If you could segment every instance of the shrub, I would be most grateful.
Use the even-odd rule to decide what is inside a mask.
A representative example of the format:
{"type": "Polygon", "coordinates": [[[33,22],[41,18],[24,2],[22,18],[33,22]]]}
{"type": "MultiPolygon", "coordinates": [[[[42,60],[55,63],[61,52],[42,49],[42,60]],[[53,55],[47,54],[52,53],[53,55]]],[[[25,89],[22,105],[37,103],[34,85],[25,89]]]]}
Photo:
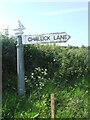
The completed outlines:
{"type": "MultiPolygon", "coordinates": [[[[40,68],[40,70],[43,69],[43,70],[47,69],[48,77],[52,79],[53,77],[57,82],[57,83],[61,80],[70,80],[74,77],[81,77],[86,75],[89,73],[88,60],[88,49],[84,48],[79,48],[71,47],[73,48],[57,46],[53,45],[24,45],[24,58],[25,74],[26,76],[30,76],[30,74],[34,71],[35,73],[36,68],[40,68]]],[[[2,58],[3,62],[2,66],[3,72],[3,79],[6,80],[7,80],[7,76],[11,74],[14,75],[12,74],[16,75],[16,39],[12,37],[11,38],[5,37],[7,36],[2,36],[2,58]]]]}
{"type": "Polygon", "coordinates": [[[6,84],[8,80],[8,76],[9,77],[13,75],[16,75],[16,39],[13,37],[10,38],[6,36],[2,35],[1,39],[2,37],[1,41],[2,39],[2,73],[3,83],[3,88],[5,83],[6,84]]]}

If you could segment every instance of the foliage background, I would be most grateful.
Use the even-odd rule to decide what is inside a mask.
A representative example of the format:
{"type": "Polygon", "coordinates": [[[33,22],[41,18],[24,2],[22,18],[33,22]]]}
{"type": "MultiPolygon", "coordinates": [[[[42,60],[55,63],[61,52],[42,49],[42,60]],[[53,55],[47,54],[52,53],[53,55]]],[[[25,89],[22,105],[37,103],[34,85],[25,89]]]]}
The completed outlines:
{"type": "Polygon", "coordinates": [[[6,118],[32,118],[36,117],[39,118],[50,118],[51,115],[50,110],[50,95],[53,91],[56,97],[55,99],[56,109],[55,114],[56,114],[55,118],[70,118],[74,117],[79,118],[84,118],[88,117],[88,82],[90,74],[89,64],[88,59],[88,48],[86,47],[80,47],[82,48],[71,46],[64,47],[53,45],[24,45],[24,56],[25,76],[26,92],[26,96],[20,98],[17,94],[17,77],[16,62],[17,64],[16,57],[16,38],[13,37],[9,38],[6,36],[2,36],[2,68],[3,74],[2,72],[3,94],[3,117],[6,118]],[[24,102],[26,104],[23,106],[24,102]],[[32,107],[27,107],[30,106],[32,107]]]}

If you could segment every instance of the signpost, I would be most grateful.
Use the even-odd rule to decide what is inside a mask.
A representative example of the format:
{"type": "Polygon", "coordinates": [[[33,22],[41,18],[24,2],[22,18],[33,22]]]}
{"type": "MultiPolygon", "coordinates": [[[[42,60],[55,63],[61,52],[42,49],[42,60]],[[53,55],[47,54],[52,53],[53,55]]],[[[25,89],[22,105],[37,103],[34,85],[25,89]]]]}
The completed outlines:
{"type": "Polygon", "coordinates": [[[17,32],[15,33],[17,37],[17,46],[16,44],[17,50],[17,70],[18,84],[18,95],[24,95],[25,93],[25,86],[24,73],[24,57],[23,52],[24,54],[23,50],[24,52],[24,45],[22,43],[22,34],[24,33],[23,30],[25,29],[24,26],[19,22],[21,21],[18,21],[18,25],[17,25],[16,29],[13,30],[17,32]]]}
{"type": "Polygon", "coordinates": [[[57,33],[52,33],[42,34],[28,35],[23,35],[22,38],[22,43],[25,44],[34,44],[47,43],[64,43],[69,40],[70,37],[71,39],[70,35],[69,35],[65,32],[60,32],[62,33],[59,32],[57,33]]]}
{"type": "Polygon", "coordinates": [[[27,35],[23,35],[22,37],[23,32],[24,33],[23,31],[25,28],[21,23],[18,19],[18,25],[16,29],[13,30],[17,32],[15,33],[17,37],[17,46],[16,44],[17,48],[17,69],[18,85],[18,95],[24,95],[25,93],[25,87],[24,72],[24,54],[23,56],[24,52],[23,54],[24,50],[24,44],[35,44],[50,43],[64,43],[69,40],[70,37],[71,39],[70,35],[69,35],[65,32],[50,33],[44,34],[27,35]]]}

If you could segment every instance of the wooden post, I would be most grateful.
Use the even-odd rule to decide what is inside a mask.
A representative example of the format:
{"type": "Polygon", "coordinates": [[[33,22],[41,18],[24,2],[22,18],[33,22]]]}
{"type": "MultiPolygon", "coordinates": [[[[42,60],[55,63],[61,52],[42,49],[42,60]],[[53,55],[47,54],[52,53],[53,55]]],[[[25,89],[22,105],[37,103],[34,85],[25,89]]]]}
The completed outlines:
{"type": "Polygon", "coordinates": [[[51,118],[54,119],[54,94],[51,94],[51,118]]]}

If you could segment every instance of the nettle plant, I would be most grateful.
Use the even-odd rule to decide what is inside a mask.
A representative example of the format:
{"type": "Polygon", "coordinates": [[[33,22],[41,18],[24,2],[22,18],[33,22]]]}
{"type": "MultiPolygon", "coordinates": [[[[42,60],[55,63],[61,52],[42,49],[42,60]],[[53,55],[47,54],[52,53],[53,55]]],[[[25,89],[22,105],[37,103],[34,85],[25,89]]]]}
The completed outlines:
{"type": "Polygon", "coordinates": [[[45,85],[47,81],[47,69],[43,69],[43,68],[38,67],[36,68],[35,68],[33,72],[31,74],[29,78],[27,76],[26,80],[27,88],[28,86],[30,90],[31,87],[31,89],[35,88],[33,89],[37,88],[35,89],[39,88],[37,89],[42,89],[45,85]]]}

